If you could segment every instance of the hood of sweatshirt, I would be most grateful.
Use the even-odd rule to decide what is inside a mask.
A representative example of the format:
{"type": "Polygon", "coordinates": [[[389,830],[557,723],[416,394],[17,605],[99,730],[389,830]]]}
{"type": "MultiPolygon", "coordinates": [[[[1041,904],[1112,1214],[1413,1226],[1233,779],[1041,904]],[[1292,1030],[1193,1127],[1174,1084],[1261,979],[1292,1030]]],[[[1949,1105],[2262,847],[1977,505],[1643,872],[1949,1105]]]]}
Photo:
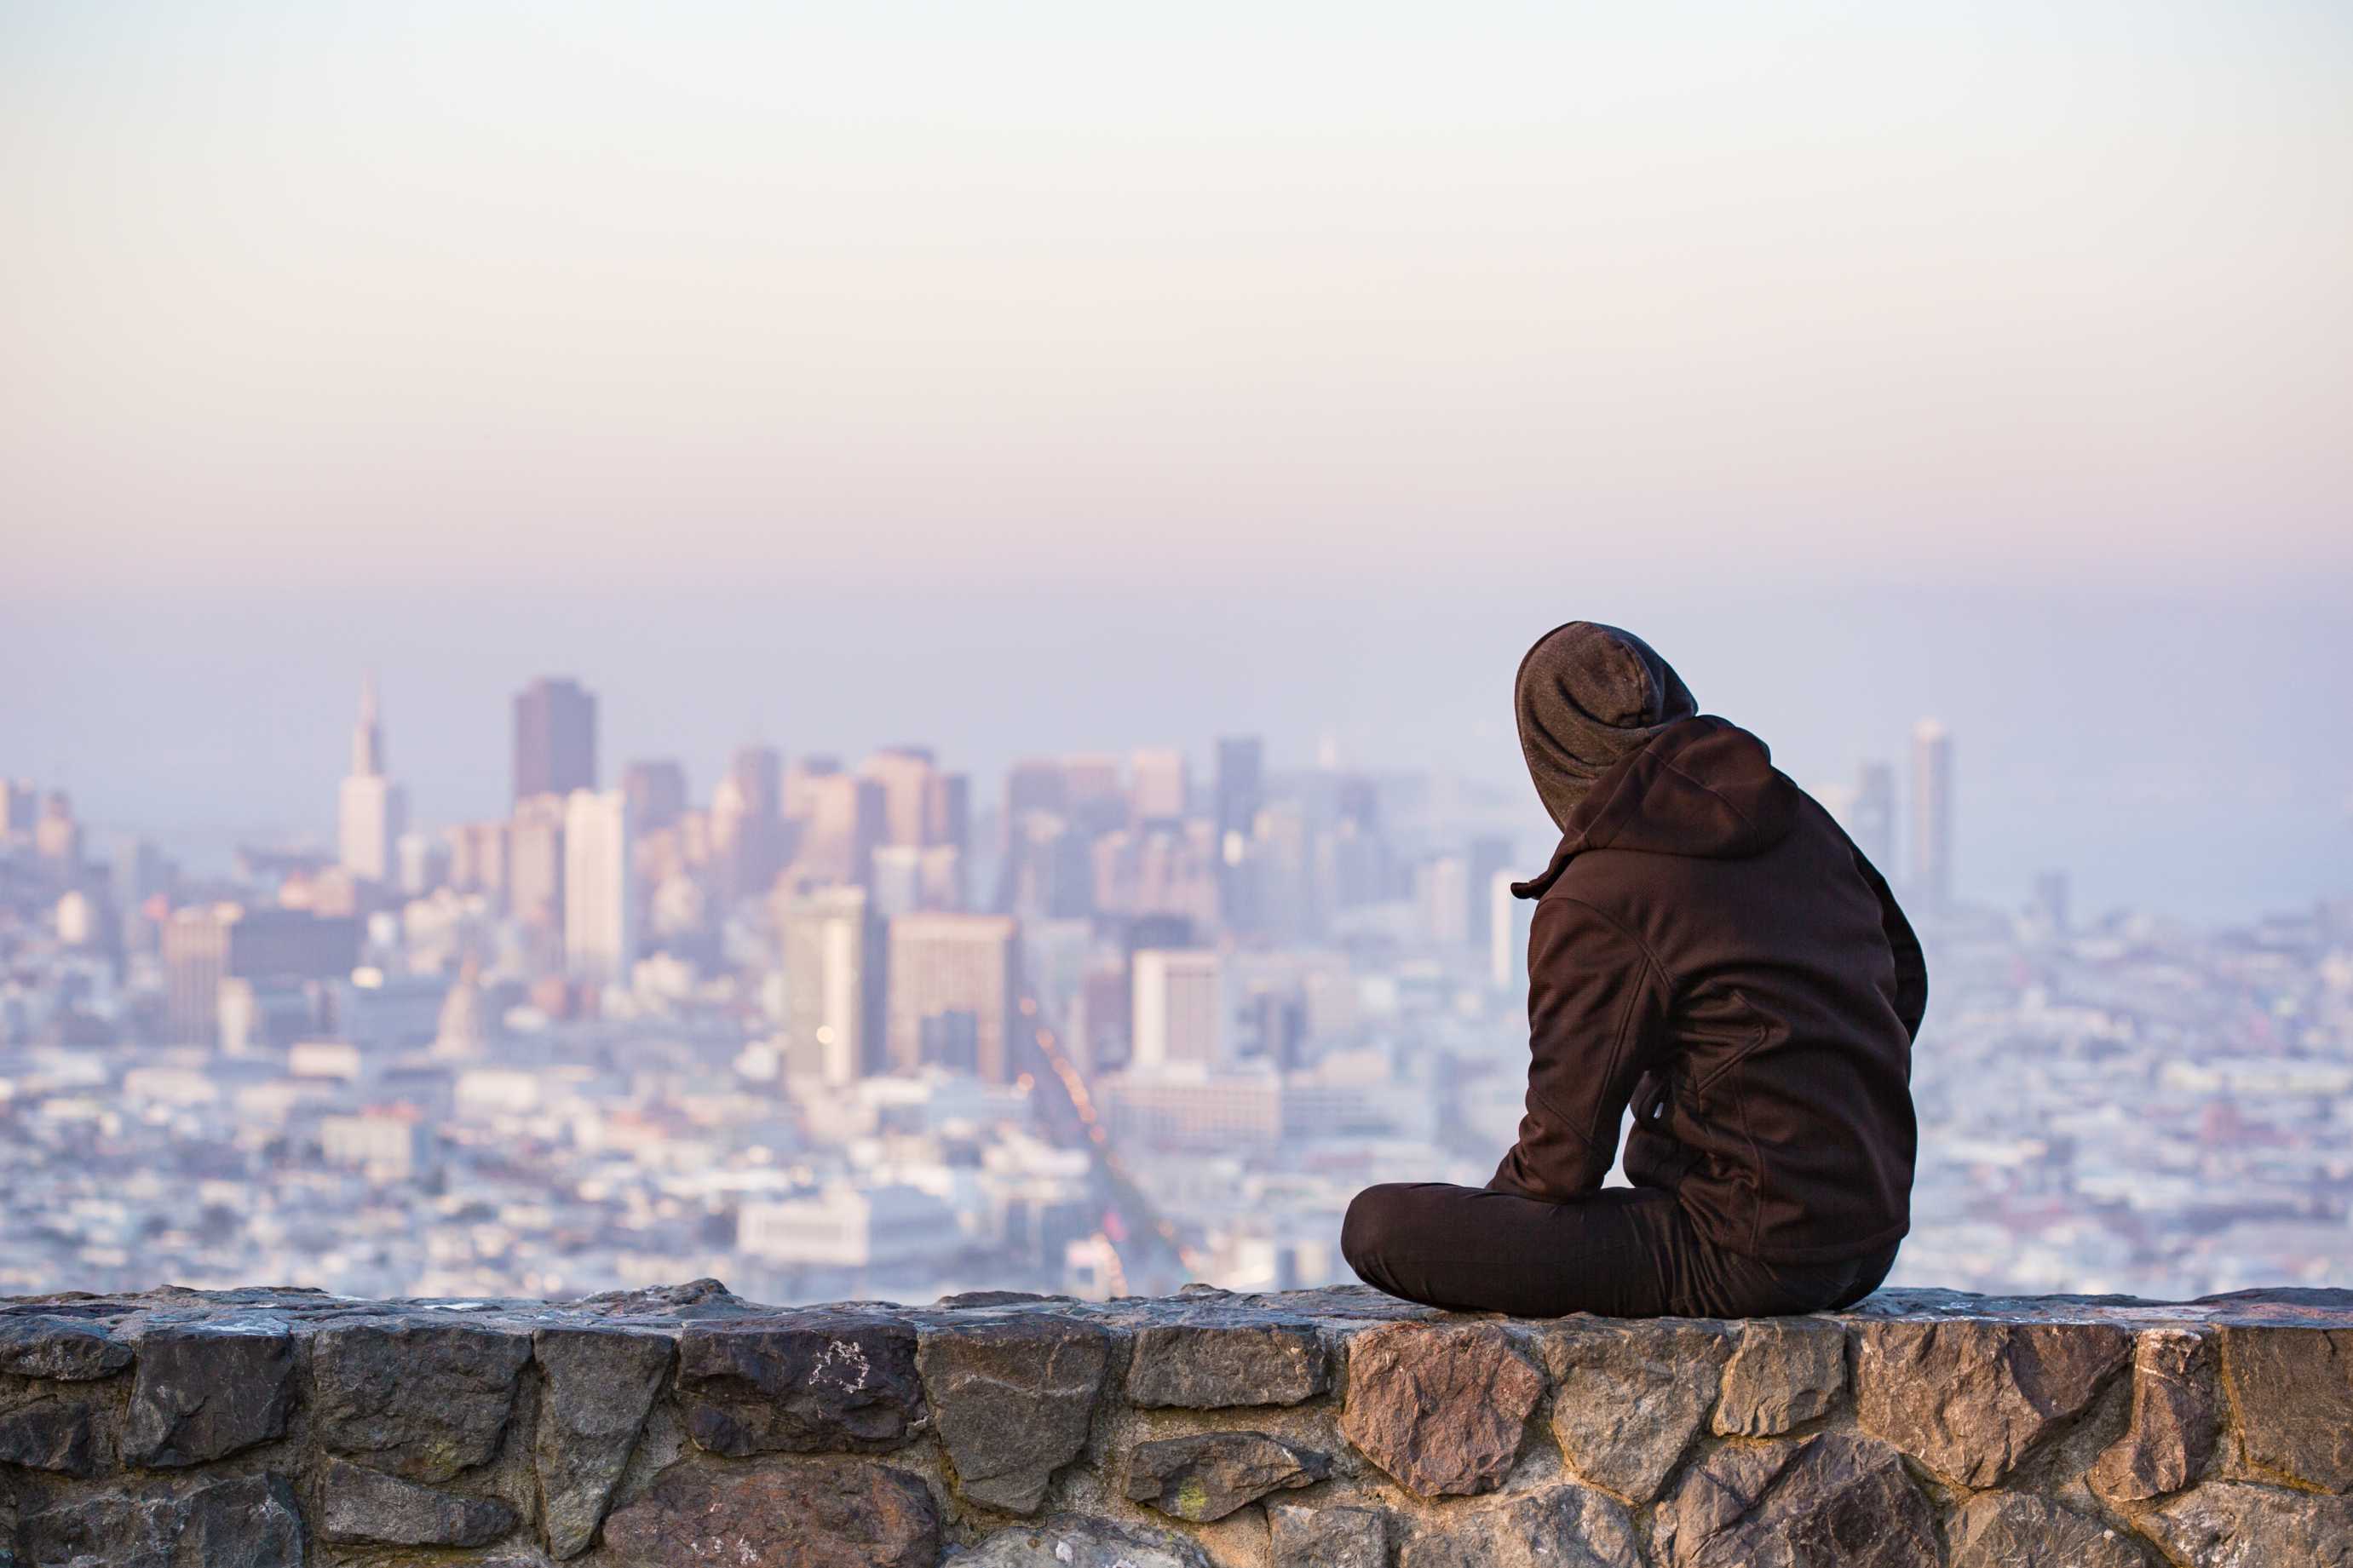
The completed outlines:
{"type": "Polygon", "coordinates": [[[1772,765],[1768,748],[1759,738],[1721,718],[1700,715],[1670,723],[1601,775],[1564,823],[1564,837],[1548,867],[1539,877],[1512,885],[1516,897],[1539,899],[1579,852],[1600,849],[1710,858],[1747,858],[1771,848],[1788,836],[1795,823],[1801,795],[1795,784],[1772,765]]]}

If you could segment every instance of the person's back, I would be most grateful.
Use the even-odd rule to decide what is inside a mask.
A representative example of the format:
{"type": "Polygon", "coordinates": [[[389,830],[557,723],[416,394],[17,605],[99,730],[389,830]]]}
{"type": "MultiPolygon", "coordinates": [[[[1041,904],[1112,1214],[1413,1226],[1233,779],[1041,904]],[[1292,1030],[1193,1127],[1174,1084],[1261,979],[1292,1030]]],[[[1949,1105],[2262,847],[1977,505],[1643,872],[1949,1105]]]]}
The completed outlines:
{"type": "Polygon", "coordinates": [[[1637,637],[1590,623],[1571,623],[1538,641],[1519,673],[1520,728],[1533,778],[1565,837],[1546,873],[1514,890],[1538,900],[1529,946],[1531,1077],[1521,1136],[1484,1190],[1421,1184],[1368,1188],[1350,1208],[1343,1249],[1362,1278],[1392,1292],[1444,1306],[1541,1315],[1575,1311],[1729,1315],[1818,1310],[1860,1298],[1884,1278],[1906,1226],[1915,1145],[1908,1057],[1926,996],[1919,947],[1882,879],[1822,808],[1772,766],[1763,742],[1723,720],[1698,716],[1683,682],[1637,637]],[[1624,1163],[1632,1188],[1602,1189],[1629,1103],[1637,1115],[1624,1163]]]}

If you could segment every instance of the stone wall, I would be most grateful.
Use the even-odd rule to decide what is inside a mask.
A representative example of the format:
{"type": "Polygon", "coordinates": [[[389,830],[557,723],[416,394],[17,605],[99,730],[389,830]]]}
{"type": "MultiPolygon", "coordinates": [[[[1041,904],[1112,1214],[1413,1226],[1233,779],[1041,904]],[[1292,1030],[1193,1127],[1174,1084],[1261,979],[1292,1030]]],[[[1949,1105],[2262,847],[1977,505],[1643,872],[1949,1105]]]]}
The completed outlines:
{"type": "Polygon", "coordinates": [[[1747,1321],[1507,1321],[1429,1313],[1357,1289],[1250,1297],[1208,1290],[1102,1304],[985,1293],[923,1307],[761,1308],[710,1282],[574,1302],[356,1301],[283,1289],[0,1301],[0,1568],[417,1563],[1025,1568],[2156,1568],[2160,1563],[2353,1568],[2353,1291],[2273,1290],[2176,1305],[1885,1291],[1852,1314],[1747,1321]]]}

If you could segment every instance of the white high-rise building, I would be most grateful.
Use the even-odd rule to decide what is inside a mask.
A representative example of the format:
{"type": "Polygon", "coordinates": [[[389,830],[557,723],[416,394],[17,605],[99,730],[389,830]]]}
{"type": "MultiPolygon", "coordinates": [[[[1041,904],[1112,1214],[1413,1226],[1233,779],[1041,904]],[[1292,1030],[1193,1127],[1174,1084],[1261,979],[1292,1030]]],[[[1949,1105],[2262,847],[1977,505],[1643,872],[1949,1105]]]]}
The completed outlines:
{"type": "Polygon", "coordinates": [[[1949,906],[1953,889],[1952,861],[1953,804],[1951,791],[1952,740],[1945,725],[1932,719],[1922,721],[1915,727],[1912,788],[1912,857],[1908,889],[1919,905],[1931,913],[1949,906]]]}
{"type": "Polygon", "coordinates": [[[1182,1064],[1215,1069],[1224,1065],[1228,1056],[1228,1023],[1222,960],[1215,952],[1204,950],[1145,950],[1135,952],[1132,960],[1133,1044],[1129,1067],[1135,1072],[1149,1072],[1182,1064]]]}
{"type": "Polygon", "coordinates": [[[881,1029],[879,973],[883,955],[865,890],[852,887],[819,889],[783,908],[781,920],[786,982],[785,1069],[789,1078],[815,1079],[838,1088],[866,1076],[872,1037],[881,1029]]]}
{"type": "Polygon", "coordinates": [[[564,827],[564,946],[566,970],[576,979],[594,984],[626,983],[637,957],[631,835],[628,800],[623,792],[578,789],[567,798],[564,827]]]}
{"type": "Polygon", "coordinates": [[[338,845],[340,864],[359,879],[379,882],[390,880],[395,868],[395,846],[407,827],[406,793],[385,775],[383,742],[375,685],[372,674],[364,686],[358,719],[353,731],[350,773],[341,783],[338,805],[338,845]]]}
{"type": "Polygon", "coordinates": [[[1514,877],[1511,870],[1493,872],[1484,894],[1491,904],[1488,940],[1489,980],[1497,990],[1510,992],[1523,987],[1525,982],[1525,961],[1535,901],[1518,898],[1512,891],[1514,877]]]}

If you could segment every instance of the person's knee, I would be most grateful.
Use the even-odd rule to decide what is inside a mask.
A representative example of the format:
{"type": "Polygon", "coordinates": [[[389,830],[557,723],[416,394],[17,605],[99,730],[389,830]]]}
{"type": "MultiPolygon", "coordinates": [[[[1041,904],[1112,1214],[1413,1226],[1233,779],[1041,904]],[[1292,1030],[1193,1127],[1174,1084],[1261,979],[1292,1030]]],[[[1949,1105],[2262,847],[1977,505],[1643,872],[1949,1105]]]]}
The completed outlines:
{"type": "Polygon", "coordinates": [[[1372,1277],[1388,1253],[1397,1226],[1402,1185],[1387,1183],[1364,1189],[1352,1199],[1344,1218],[1340,1243],[1344,1258],[1360,1278],[1377,1283],[1372,1277]]]}

